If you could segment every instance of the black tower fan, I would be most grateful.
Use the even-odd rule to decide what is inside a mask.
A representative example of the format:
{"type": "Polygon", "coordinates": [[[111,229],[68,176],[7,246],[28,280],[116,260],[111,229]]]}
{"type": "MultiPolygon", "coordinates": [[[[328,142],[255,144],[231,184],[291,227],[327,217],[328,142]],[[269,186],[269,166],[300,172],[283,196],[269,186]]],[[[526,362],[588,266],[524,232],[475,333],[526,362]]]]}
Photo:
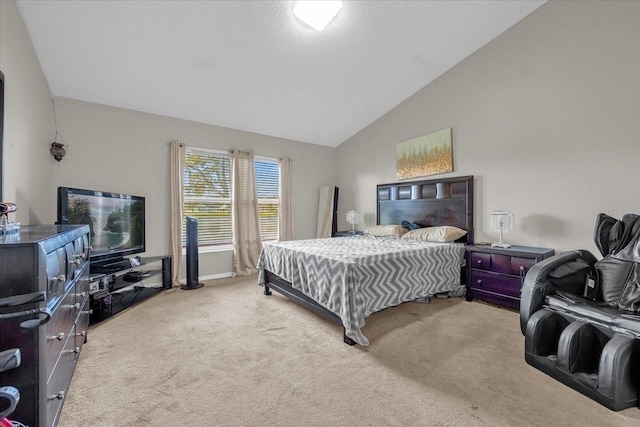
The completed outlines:
{"type": "Polygon", "coordinates": [[[186,271],[187,281],[185,285],[181,285],[181,288],[186,290],[202,288],[204,284],[198,282],[199,278],[198,249],[198,226],[196,217],[186,216],[186,271]]]}

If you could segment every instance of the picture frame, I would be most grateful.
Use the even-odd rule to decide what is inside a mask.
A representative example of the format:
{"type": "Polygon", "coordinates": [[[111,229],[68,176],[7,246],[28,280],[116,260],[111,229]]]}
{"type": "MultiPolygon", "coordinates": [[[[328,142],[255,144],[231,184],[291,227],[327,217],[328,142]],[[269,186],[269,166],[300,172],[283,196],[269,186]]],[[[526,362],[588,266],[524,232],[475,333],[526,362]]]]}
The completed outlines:
{"type": "Polygon", "coordinates": [[[453,171],[452,128],[447,128],[435,132],[400,142],[396,144],[396,163],[397,179],[400,180],[445,173],[453,171]]]}

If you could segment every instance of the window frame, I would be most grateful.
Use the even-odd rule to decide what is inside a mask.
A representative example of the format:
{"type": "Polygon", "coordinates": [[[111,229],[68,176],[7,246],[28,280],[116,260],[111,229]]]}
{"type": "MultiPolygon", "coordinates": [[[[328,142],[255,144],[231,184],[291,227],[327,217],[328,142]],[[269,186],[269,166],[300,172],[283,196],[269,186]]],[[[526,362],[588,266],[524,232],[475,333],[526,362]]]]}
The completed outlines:
{"type": "MultiPolygon", "coordinates": [[[[277,186],[277,198],[273,199],[258,199],[259,206],[266,204],[275,205],[277,214],[275,222],[276,230],[270,235],[274,238],[263,239],[262,224],[263,220],[261,215],[260,221],[261,225],[261,238],[263,242],[278,240],[278,217],[280,206],[280,185],[281,181],[280,176],[281,173],[279,160],[276,158],[254,155],[254,168],[257,162],[267,162],[276,164],[277,178],[275,181],[277,186]]],[[[233,250],[232,234],[233,232],[230,228],[231,240],[218,243],[207,242],[203,243],[200,237],[200,227],[198,230],[198,252],[212,252],[233,250]]],[[[203,153],[201,154],[223,157],[229,160],[229,155],[227,151],[191,146],[186,146],[185,157],[191,153],[203,153]]],[[[187,185],[186,181],[187,173],[187,162],[185,158],[185,170],[183,176],[183,217],[182,221],[184,222],[186,216],[192,214],[185,209],[185,205],[191,201],[198,201],[198,199],[208,200],[210,197],[202,197],[186,196],[187,185]]],[[[186,234],[183,228],[182,243],[183,252],[186,247],[186,234]]],[[[231,205],[231,193],[230,190],[228,199],[223,199],[222,204],[226,201],[231,205]]],[[[257,173],[256,175],[256,181],[258,181],[257,173]]],[[[227,176],[230,182],[230,175],[227,176]]],[[[257,187],[259,182],[256,182],[257,187]]]]}

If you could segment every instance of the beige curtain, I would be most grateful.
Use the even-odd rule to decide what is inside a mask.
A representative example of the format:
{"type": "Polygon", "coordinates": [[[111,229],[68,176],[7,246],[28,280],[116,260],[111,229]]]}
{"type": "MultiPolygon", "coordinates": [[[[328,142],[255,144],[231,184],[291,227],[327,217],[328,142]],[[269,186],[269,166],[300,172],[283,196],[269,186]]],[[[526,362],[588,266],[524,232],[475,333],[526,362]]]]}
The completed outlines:
{"type": "Polygon", "coordinates": [[[234,254],[234,275],[247,275],[257,272],[257,266],[258,258],[262,249],[260,231],[258,201],[255,176],[254,157],[252,151],[242,151],[234,149],[229,150],[232,203],[231,211],[234,254]]]}
{"type": "Polygon", "coordinates": [[[287,157],[281,157],[279,160],[280,175],[279,190],[278,227],[278,241],[293,240],[294,236],[294,229],[292,203],[291,188],[291,168],[292,160],[287,157]]]}
{"type": "Polygon", "coordinates": [[[182,141],[172,140],[170,143],[170,177],[171,222],[170,243],[170,252],[172,257],[173,267],[172,266],[173,274],[172,280],[174,286],[179,286],[182,275],[182,238],[183,216],[184,180],[185,156],[186,146],[182,141]]]}

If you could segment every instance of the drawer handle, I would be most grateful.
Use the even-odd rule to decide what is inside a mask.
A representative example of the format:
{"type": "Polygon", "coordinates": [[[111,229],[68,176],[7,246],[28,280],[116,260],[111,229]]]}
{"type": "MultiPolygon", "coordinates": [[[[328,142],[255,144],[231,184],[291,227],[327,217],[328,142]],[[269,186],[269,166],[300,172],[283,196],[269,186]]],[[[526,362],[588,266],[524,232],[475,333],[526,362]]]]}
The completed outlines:
{"type": "Polygon", "coordinates": [[[80,311],[82,312],[79,314],[89,314],[89,315],[93,314],[93,310],[91,309],[87,310],[80,311]]]}
{"type": "Polygon", "coordinates": [[[62,275],[57,276],[52,279],[54,281],[60,282],[64,282],[66,280],[66,276],[64,274],[60,274],[62,275]]]}
{"type": "Polygon", "coordinates": [[[480,279],[478,279],[477,282],[477,284],[482,284],[482,280],[480,279]]]}
{"type": "Polygon", "coordinates": [[[65,392],[63,391],[59,391],[57,394],[49,396],[48,400],[63,400],[65,396],[65,392]]]}
{"type": "Polygon", "coordinates": [[[83,331],[79,333],[76,333],[76,337],[77,336],[85,337],[86,335],[86,331],[83,331]]]}
{"type": "Polygon", "coordinates": [[[477,260],[477,262],[476,260],[477,264],[482,264],[482,260],[477,260]]]}
{"type": "Polygon", "coordinates": [[[66,353],[71,353],[78,354],[80,352],[80,348],[79,347],[75,347],[75,348],[68,350],[66,350],[66,353]]]}
{"type": "Polygon", "coordinates": [[[56,340],[61,341],[64,339],[65,335],[65,333],[62,333],[61,331],[61,333],[47,337],[47,340],[53,341],[56,340]]]}
{"type": "Polygon", "coordinates": [[[47,308],[38,308],[36,309],[4,314],[0,314],[0,321],[19,317],[23,317],[35,315],[38,317],[25,320],[19,324],[21,328],[28,329],[32,329],[43,325],[49,321],[51,317],[51,311],[47,308]]]}

